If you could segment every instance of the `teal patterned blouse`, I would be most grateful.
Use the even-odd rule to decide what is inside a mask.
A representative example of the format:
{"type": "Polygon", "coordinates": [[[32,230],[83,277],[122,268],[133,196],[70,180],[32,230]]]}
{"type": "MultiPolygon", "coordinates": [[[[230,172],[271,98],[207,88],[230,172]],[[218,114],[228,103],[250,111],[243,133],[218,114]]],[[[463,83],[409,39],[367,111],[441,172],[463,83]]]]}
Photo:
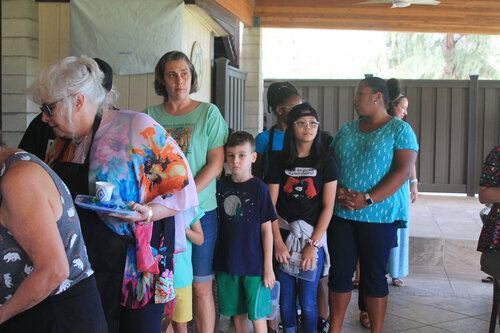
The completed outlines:
{"type": "MultiPolygon", "coordinates": [[[[390,173],[395,150],[411,149],[418,152],[419,148],[415,134],[410,125],[403,121],[394,118],[384,126],[370,133],[364,133],[359,130],[359,119],[346,123],[336,135],[331,145],[334,149],[334,155],[337,163],[339,174],[338,188],[343,187],[363,193],[369,192],[373,188],[386,176],[390,173]]],[[[334,214],[342,218],[357,221],[379,223],[391,223],[399,220],[408,221],[409,215],[409,194],[408,181],[395,193],[384,200],[363,209],[351,211],[345,210],[339,205],[335,205],[334,214]]]]}

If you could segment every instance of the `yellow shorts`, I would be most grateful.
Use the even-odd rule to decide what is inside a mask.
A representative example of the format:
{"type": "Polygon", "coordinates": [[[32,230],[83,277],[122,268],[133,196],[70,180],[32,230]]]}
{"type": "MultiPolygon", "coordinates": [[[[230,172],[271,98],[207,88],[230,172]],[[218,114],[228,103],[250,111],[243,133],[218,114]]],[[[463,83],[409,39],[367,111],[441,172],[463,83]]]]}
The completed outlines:
{"type": "Polygon", "coordinates": [[[176,297],[176,302],[172,319],[173,321],[181,323],[190,321],[193,319],[192,302],[192,285],[183,288],[175,289],[176,297]]]}

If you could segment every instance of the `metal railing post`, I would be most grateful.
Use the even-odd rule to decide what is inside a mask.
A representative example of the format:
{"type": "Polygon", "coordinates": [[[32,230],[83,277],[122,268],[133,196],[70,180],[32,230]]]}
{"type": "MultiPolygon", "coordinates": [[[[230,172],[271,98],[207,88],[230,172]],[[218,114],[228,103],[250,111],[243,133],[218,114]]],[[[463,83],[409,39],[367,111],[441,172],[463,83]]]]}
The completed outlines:
{"type": "Polygon", "coordinates": [[[467,144],[467,178],[466,190],[467,196],[474,196],[476,189],[476,181],[479,176],[476,171],[477,157],[476,151],[477,149],[476,139],[477,129],[478,101],[479,86],[478,81],[479,74],[471,74],[469,84],[469,94],[468,117],[467,144]]]}

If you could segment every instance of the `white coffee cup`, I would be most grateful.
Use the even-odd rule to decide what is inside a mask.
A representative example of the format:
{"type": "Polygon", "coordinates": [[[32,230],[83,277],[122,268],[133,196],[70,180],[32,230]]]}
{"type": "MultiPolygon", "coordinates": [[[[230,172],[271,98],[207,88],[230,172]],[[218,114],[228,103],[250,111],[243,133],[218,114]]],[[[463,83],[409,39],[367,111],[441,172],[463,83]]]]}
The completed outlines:
{"type": "Polygon", "coordinates": [[[100,181],[96,182],[96,196],[99,201],[110,201],[113,193],[114,186],[112,183],[100,181]]]}

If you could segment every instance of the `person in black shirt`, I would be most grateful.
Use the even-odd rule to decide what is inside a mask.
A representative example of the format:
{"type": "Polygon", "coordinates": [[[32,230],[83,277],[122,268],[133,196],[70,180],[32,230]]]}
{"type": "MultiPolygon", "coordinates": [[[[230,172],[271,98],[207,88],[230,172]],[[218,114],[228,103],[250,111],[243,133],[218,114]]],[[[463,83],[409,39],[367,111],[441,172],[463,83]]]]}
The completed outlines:
{"type": "Polygon", "coordinates": [[[266,178],[279,218],[279,225],[273,225],[273,232],[275,256],[281,267],[275,273],[281,287],[281,299],[280,304],[282,321],[286,332],[295,331],[297,326],[296,305],[296,294],[299,294],[302,318],[301,332],[316,332],[318,318],[316,292],[321,272],[329,269],[329,257],[326,248],[326,232],[332,216],[337,182],[337,171],[335,160],[322,149],[318,115],[316,111],[308,102],[294,106],[288,115],[283,151],[271,161],[269,173],[266,178]],[[300,253],[300,268],[302,272],[316,270],[311,281],[296,277],[282,271],[290,264],[291,252],[300,253]]]}

